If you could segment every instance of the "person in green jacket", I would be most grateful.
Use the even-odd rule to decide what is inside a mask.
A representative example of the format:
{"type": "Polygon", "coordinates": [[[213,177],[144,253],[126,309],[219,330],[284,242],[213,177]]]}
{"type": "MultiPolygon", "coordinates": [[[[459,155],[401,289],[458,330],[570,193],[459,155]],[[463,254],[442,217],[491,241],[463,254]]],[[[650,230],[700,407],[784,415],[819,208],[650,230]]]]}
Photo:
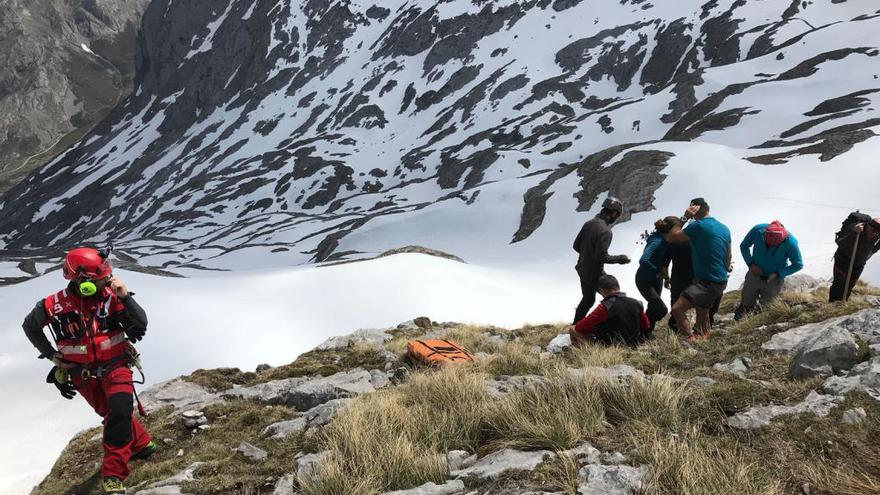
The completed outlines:
{"type": "Polygon", "coordinates": [[[785,278],[803,269],[802,257],[796,238],[787,231],[780,221],[774,221],[769,224],[758,224],[751,229],[740,244],[740,250],[748,268],[741,294],[741,301],[734,314],[737,321],[760,306],[766,305],[776,298],[782,289],[785,278]]]}

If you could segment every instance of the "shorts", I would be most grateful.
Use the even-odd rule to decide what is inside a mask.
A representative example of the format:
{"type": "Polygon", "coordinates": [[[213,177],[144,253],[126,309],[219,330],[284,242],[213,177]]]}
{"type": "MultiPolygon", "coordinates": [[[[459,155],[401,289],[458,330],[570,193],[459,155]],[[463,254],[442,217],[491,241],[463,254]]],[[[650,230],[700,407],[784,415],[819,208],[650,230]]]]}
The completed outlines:
{"type": "Polygon", "coordinates": [[[714,304],[723,294],[727,286],[727,282],[716,282],[707,280],[695,279],[693,283],[684,290],[681,295],[696,307],[707,309],[711,308],[714,304]]]}

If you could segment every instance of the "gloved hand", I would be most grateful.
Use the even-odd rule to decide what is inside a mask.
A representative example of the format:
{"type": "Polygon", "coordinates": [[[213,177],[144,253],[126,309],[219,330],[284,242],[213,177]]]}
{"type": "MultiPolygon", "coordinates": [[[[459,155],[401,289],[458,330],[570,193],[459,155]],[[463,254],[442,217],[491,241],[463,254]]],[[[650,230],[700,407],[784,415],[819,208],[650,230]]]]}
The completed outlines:
{"type": "Polygon", "coordinates": [[[54,384],[64,398],[71,399],[76,395],[75,387],[70,381],[69,373],[65,370],[53,366],[46,378],[46,382],[49,383],[54,384]]]}
{"type": "Polygon", "coordinates": [[[124,329],[124,331],[130,342],[134,343],[142,340],[146,332],[146,328],[142,327],[132,327],[124,329]]]}

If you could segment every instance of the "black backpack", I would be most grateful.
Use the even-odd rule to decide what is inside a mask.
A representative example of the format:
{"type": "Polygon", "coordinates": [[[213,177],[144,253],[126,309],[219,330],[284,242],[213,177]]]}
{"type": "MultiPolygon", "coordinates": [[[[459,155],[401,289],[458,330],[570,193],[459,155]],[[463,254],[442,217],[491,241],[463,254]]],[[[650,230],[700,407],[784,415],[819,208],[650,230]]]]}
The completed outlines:
{"type": "Polygon", "coordinates": [[[851,233],[854,226],[860,223],[868,223],[872,222],[872,217],[867,214],[856,211],[849,214],[847,218],[843,222],[840,230],[835,235],[835,242],[839,244],[842,238],[851,233]]]}

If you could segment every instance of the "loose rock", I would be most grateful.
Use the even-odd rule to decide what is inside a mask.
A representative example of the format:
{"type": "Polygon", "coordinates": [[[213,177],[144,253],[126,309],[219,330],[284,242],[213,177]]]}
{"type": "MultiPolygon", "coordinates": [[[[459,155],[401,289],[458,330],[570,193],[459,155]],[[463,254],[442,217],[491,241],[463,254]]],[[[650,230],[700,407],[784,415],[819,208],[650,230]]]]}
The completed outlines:
{"type": "Polygon", "coordinates": [[[294,488],[295,476],[292,474],[287,474],[280,478],[276,483],[273,490],[272,495],[294,495],[294,488]]]}
{"type": "Polygon", "coordinates": [[[258,462],[262,462],[268,457],[268,453],[266,451],[246,442],[241,442],[239,446],[235,450],[243,454],[247,458],[252,461],[258,462]]]}
{"type": "Polygon", "coordinates": [[[565,451],[563,453],[577,462],[581,466],[588,464],[597,464],[600,462],[601,452],[590,444],[588,441],[579,446],[565,451]]]}
{"type": "Polygon", "coordinates": [[[880,401],[880,357],[875,357],[868,361],[859,364],[854,367],[844,376],[834,376],[827,378],[823,385],[823,391],[833,394],[842,395],[854,391],[861,391],[866,393],[876,400],[880,401]]]}
{"type": "Polygon", "coordinates": [[[319,453],[305,454],[300,454],[295,457],[294,462],[296,469],[297,476],[299,480],[309,480],[316,481],[319,479],[320,467],[321,463],[325,461],[329,457],[330,453],[329,451],[324,451],[319,453]]]}
{"type": "Polygon", "coordinates": [[[359,395],[375,391],[371,373],[359,368],[350,371],[342,372],[326,377],[298,377],[272,381],[248,387],[238,387],[224,393],[224,397],[246,398],[268,404],[277,405],[281,404],[289,406],[299,411],[308,411],[314,407],[334,399],[355,397],[359,395]]]}
{"type": "Polygon", "coordinates": [[[390,492],[387,492],[383,495],[451,495],[463,493],[465,489],[464,483],[459,480],[452,480],[440,485],[430,482],[426,483],[416,488],[406,490],[402,490],[390,492]]]}
{"type": "Polygon", "coordinates": [[[789,374],[791,378],[804,378],[817,375],[827,377],[842,370],[847,370],[857,363],[859,348],[852,334],[840,327],[831,327],[822,333],[812,335],[806,338],[794,349],[795,353],[789,368],[789,374]]]}
{"type": "Polygon", "coordinates": [[[854,425],[860,424],[864,422],[867,417],[866,411],[862,408],[854,408],[856,409],[851,409],[844,412],[841,419],[841,423],[845,424],[854,425]]]}
{"type": "Polygon", "coordinates": [[[181,413],[181,422],[184,427],[188,429],[194,429],[207,424],[208,421],[203,412],[195,410],[189,410],[181,413]]]}
{"type": "Polygon", "coordinates": [[[173,409],[172,414],[177,414],[186,410],[200,410],[211,404],[224,401],[218,394],[212,393],[200,385],[177,378],[154,385],[139,393],[139,397],[144,408],[149,412],[153,412],[170,405],[173,409]]]}
{"type": "Polygon", "coordinates": [[[775,405],[754,407],[744,412],[728,418],[726,423],[731,427],[743,429],[754,429],[769,425],[772,419],[780,416],[807,413],[823,417],[828,415],[832,409],[843,401],[843,397],[835,395],[821,395],[812,390],[804,401],[793,406],[785,406],[775,405]]]}
{"type": "Polygon", "coordinates": [[[567,334],[561,334],[555,337],[549,342],[547,347],[547,351],[554,354],[558,354],[563,352],[568,349],[572,346],[570,335],[566,333],[567,334]]]}
{"type": "Polygon", "coordinates": [[[451,471],[457,471],[469,466],[465,465],[467,461],[472,459],[471,466],[476,460],[476,456],[462,450],[455,450],[447,452],[446,457],[448,468],[451,471]]]}
{"type": "Polygon", "coordinates": [[[195,462],[182,471],[169,478],[150,484],[148,488],[135,492],[135,495],[178,495],[182,493],[180,485],[186,482],[191,482],[196,480],[194,473],[204,462],[195,462]]]}
{"type": "Polygon", "coordinates": [[[628,495],[641,492],[646,487],[651,475],[650,466],[642,466],[637,468],[629,466],[606,466],[593,464],[585,466],[580,470],[579,475],[581,482],[578,488],[579,495],[628,495]]]}
{"type": "Polygon", "coordinates": [[[471,467],[450,473],[458,479],[473,477],[485,480],[493,480],[510,471],[532,471],[548,457],[554,455],[549,451],[544,450],[538,451],[522,451],[511,449],[505,449],[488,455],[480,459],[471,467]]]}
{"type": "Polygon", "coordinates": [[[726,364],[716,363],[713,367],[715,370],[735,375],[741,378],[745,378],[745,373],[752,367],[752,360],[747,357],[738,357],[726,364]]]}
{"type": "Polygon", "coordinates": [[[355,344],[362,343],[366,343],[371,345],[376,348],[382,347],[383,344],[393,337],[386,332],[386,329],[360,329],[350,334],[331,337],[316,347],[316,350],[323,350],[344,349],[355,344]]]}

